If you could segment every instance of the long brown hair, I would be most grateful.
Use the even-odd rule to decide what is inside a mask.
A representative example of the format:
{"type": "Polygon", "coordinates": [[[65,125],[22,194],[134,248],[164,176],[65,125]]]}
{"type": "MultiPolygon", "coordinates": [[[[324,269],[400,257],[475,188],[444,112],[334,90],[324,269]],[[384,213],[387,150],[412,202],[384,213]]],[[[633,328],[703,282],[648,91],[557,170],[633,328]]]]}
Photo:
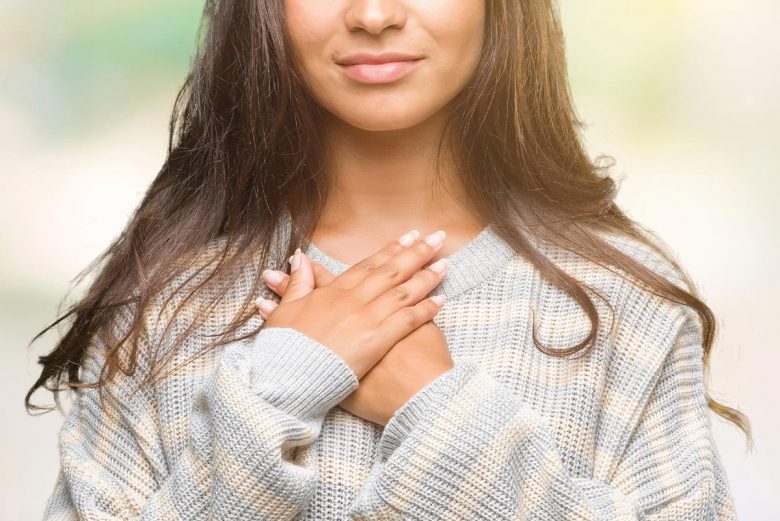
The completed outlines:
{"type": "MultiPolygon", "coordinates": [[[[92,338],[130,304],[137,311],[123,338],[103,337],[109,350],[99,385],[119,370],[131,374],[137,362],[137,336],[145,328],[142,318],[162,289],[185,273],[209,268],[208,274],[178,305],[183,306],[206,284],[230,280],[241,266],[255,265],[257,252],[262,252],[258,266],[282,268],[295,245],[306,243],[317,222],[329,190],[328,177],[321,168],[325,152],[316,124],[320,111],[299,74],[286,32],[281,0],[207,0],[191,69],[178,94],[170,119],[167,159],[124,230],[80,277],[102,265],[86,295],[32,340],[71,316],[70,327],[50,353],[39,358],[42,372],[24,399],[28,411],[46,409],[30,403],[31,394],[41,386],[53,392],[56,401],[63,382],[69,387],[81,386],[77,371],[92,338]],[[294,221],[287,247],[270,258],[272,232],[286,208],[294,221]],[[197,254],[216,241],[221,247],[206,259],[197,254]],[[118,349],[130,339],[125,358],[118,349]]],[[[581,284],[533,246],[533,238],[558,246],[600,264],[614,267],[662,297],[694,308],[703,324],[704,364],[707,369],[717,324],[710,308],[698,297],[689,276],[641,225],[631,220],[615,205],[616,182],[607,175],[611,157],[588,158],[580,138],[581,123],[575,112],[568,83],[563,36],[555,0],[488,0],[483,56],[471,80],[456,99],[438,151],[446,141],[456,153],[457,168],[470,199],[464,202],[484,222],[493,223],[501,236],[538,269],[542,276],[574,298],[591,319],[591,332],[582,342],[563,350],[550,350],[534,342],[552,356],[565,356],[593,346],[599,324],[599,312],[581,284]],[[663,257],[677,270],[688,291],[609,244],[602,233],[632,237],[663,257]]],[[[225,343],[252,315],[252,299],[259,294],[271,295],[257,276],[240,310],[209,349],[225,343]]],[[[752,444],[750,422],[744,414],[707,396],[708,408],[741,428],[752,444]]],[[[199,308],[204,317],[219,298],[219,292],[199,308]]],[[[174,347],[187,338],[180,334],[174,347]]]]}

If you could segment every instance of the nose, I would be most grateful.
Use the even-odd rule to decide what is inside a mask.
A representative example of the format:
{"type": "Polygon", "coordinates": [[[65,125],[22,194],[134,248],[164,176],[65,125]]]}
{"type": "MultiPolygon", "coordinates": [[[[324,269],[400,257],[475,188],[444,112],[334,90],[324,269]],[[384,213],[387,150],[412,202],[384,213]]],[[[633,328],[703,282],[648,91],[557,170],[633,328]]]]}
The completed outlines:
{"type": "Polygon", "coordinates": [[[345,14],[345,21],[350,31],[364,30],[369,33],[378,34],[388,27],[392,27],[401,28],[405,24],[406,14],[403,2],[396,0],[356,0],[351,2],[345,14]]]}

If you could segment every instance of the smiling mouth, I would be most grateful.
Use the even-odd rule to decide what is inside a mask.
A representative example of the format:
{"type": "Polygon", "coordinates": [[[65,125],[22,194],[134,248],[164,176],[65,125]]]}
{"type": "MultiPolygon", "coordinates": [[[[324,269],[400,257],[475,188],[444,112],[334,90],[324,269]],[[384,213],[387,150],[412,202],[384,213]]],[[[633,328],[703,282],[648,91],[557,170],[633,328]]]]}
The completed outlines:
{"type": "Polygon", "coordinates": [[[342,71],[351,78],[361,83],[368,84],[377,84],[394,82],[408,75],[418,68],[423,58],[409,60],[393,61],[382,63],[368,63],[338,64],[342,71]]]}

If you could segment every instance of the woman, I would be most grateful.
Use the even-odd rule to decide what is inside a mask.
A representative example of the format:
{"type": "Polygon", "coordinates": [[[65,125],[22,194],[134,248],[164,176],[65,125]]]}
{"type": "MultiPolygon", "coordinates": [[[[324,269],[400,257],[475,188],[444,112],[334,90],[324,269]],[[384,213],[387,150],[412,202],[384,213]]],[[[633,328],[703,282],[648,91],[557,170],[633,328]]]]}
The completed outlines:
{"type": "Polygon", "coordinates": [[[410,0],[336,0],[327,2],[222,0],[206,2],[205,34],[172,116],[168,158],[124,232],[101,257],[105,263],[86,296],[56,323],[73,314],[73,324],[54,350],[40,360],[44,370],[25,400],[38,388],[75,387],[75,401],[60,432],[61,469],[45,519],[697,519],[736,519],[731,492],[710,430],[708,407],[750,433],[746,417],[706,396],[703,377],[714,336],[714,317],[680,266],[614,205],[615,183],[582,149],[565,73],[563,40],[554,3],[545,1],[410,0]]]}

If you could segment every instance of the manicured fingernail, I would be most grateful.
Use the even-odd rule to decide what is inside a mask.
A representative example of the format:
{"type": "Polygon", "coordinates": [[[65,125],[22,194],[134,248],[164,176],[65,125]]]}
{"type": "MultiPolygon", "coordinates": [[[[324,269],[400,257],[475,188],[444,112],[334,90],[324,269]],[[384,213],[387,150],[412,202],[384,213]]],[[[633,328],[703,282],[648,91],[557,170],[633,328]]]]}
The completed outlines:
{"type": "Polygon", "coordinates": [[[416,240],[419,235],[419,230],[414,229],[401,236],[398,240],[403,246],[408,246],[412,244],[416,240]]]}
{"type": "Polygon", "coordinates": [[[291,272],[295,272],[300,266],[302,252],[301,252],[300,248],[296,248],[295,252],[292,259],[291,268],[291,272]]]}
{"type": "Polygon", "coordinates": [[[278,271],[274,270],[267,269],[262,272],[261,278],[268,284],[275,285],[279,285],[283,281],[283,277],[278,271]]]}
{"type": "Polygon", "coordinates": [[[273,302],[269,300],[262,297],[258,297],[255,301],[255,303],[262,312],[266,314],[270,314],[275,308],[273,302]]]}
{"type": "Polygon", "coordinates": [[[430,269],[435,272],[440,274],[444,272],[447,266],[447,263],[446,258],[441,258],[429,266],[429,270],[430,269]]]}
{"type": "Polygon", "coordinates": [[[443,230],[439,230],[429,235],[425,238],[425,242],[429,244],[430,246],[435,247],[440,245],[443,241],[446,236],[446,234],[443,230]]]}
{"type": "Polygon", "coordinates": [[[441,306],[442,306],[445,300],[445,296],[443,295],[435,295],[430,297],[430,298],[436,305],[441,306]]]}

